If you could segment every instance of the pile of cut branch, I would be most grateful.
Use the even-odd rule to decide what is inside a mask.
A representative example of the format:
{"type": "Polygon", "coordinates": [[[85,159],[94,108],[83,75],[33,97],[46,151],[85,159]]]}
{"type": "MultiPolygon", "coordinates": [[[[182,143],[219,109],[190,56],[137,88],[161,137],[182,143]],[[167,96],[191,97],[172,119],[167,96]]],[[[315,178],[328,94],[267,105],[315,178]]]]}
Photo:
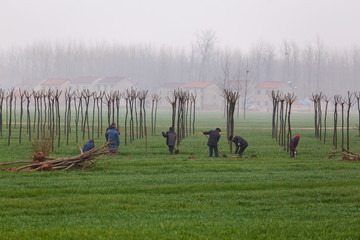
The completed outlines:
{"type": "Polygon", "coordinates": [[[109,142],[108,142],[98,148],[94,148],[86,152],[79,155],[67,158],[57,158],[49,157],[45,156],[43,152],[37,152],[34,156],[33,161],[20,161],[14,162],[0,163],[0,166],[16,164],[22,163],[26,163],[26,165],[20,167],[16,167],[5,169],[7,168],[2,168],[2,170],[15,171],[13,172],[22,171],[48,171],[65,170],[73,168],[77,169],[81,169],[83,170],[91,167],[95,165],[104,155],[110,153],[108,148],[109,142]]]}
{"type": "Polygon", "coordinates": [[[327,158],[335,160],[352,161],[360,161],[360,154],[348,151],[348,150],[343,149],[343,151],[332,151],[331,155],[327,158]]]}

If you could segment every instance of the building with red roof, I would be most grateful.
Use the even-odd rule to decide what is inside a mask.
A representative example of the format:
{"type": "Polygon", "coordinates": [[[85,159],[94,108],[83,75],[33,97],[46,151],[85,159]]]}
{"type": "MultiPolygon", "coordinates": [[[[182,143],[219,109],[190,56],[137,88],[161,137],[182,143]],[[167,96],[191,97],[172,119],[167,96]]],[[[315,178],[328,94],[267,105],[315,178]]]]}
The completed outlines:
{"type": "Polygon", "coordinates": [[[70,83],[70,80],[65,78],[50,78],[41,82],[39,86],[40,89],[48,90],[49,89],[56,90],[60,90],[65,91],[66,87],[67,89],[70,83]]]}
{"type": "Polygon", "coordinates": [[[223,99],[220,93],[220,90],[218,86],[212,82],[208,81],[201,82],[199,81],[195,81],[187,83],[183,86],[184,89],[189,91],[189,93],[196,94],[196,107],[203,110],[217,110],[222,108],[223,103],[223,99]]]}
{"type": "Polygon", "coordinates": [[[254,98],[256,101],[255,105],[258,110],[265,111],[271,111],[272,109],[272,101],[269,96],[269,94],[272,90],[279,91],[285,94],[288,93],[293,93],[294,89],[292,85],[288,82],[280,81],[269,81],[265,82],[262,82],[256,85],[255,88],[255,94],[254,98]]]}
{"type": "Polygon", "coordinates": [[[123,77],[115,76],[113,77],[105,77],[96,82],[94,87],[96,91],[106,91],[110,92],[111,91],[115,91],[119,90],[121,92],[131,88],[136,88],[136,84],[134,80],[128,77],[123,77]]]}
{"type": "Polygon", "coordinates": [[[168,97],[172,98],[172,93],[173,95],[174,90],[181,89],[182,89],[182,86],[186,83],[180,82],[164,82],[166,83],[162,83],[157,89],[157,93],[161,98],[159,102],[158,103],[159,107],[166,107],[166,108],[170,107],[170,105],[166,98],[167,97],[168,97]]]}
{"type": "Polygon", "coordinates": [[[96,89],[95,88],[96,83],[100,81],[101,79],[100,77],[88,76],[83,76],[85,77],[81,77],[73,79],[72,78],[70,85],[69,83],[69,88],[70,86],[71,90],[79,90],[79,91],[88,89],[92,91],[96,89]]]}

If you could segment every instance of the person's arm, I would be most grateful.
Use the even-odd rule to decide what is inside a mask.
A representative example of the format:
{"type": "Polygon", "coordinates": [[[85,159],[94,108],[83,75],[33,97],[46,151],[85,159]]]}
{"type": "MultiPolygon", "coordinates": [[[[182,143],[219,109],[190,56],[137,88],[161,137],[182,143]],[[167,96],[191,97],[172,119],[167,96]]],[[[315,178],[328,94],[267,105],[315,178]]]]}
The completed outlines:
{"type": "Polygon", "coordinates": [[[209,135],[210,133],[210,131],[206,131],[208,132],[203,132],[204,135],[209,135]]]}
{"type": "Polygon", "coordinates": [[[236,145],[235,155],[236,154],[237,154],[240,147],[240,145],[236,145]]]}
{"type": "Polygon", "coordinates": [[[162,133],[163,137],[167,137],[167,133],[165,134],[163,130],[162,133]]]}

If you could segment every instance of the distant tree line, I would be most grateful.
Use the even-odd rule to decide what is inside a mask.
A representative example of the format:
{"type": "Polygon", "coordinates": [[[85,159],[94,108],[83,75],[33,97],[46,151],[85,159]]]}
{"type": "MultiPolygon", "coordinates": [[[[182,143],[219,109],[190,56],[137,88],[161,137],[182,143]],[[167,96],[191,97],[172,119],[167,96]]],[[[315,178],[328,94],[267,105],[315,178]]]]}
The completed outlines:
{"type": "Polygon", "coordinates": [[[198,33],[188,49],[180,49],[163,46],[159,47],[143,44],[125,44],[104,42],[92,44],[81,42],[72,41],[52,43],[37,42],[24,47],[13,47],[0,51],[0,76],[2,88],[10,88],[14,85],[22,86],[28,82],[37,83],[47,78],[59,77],[64,78],[74,78],[82,76],[128,76],[138,83],[139,88],[152,90],[166,82],[214,81],[221,85],[219,89],[235,88],[230,81],[237,82],[252,79],[257,83],[265,81],[289,81],[296,89],[296,95],[302,98],[311,96],[312,92],[323,92],[330,95],[339,94],[346,94],[347,89],[360,88],[360,46],[355,45],[344,49],[329,49],[321,39],[301,46],[295,42],[285,41],[279,46],[264,42],[255,43],[249,51],[243,51],[236,49],[224,49],[219,47],[215,32],[207,30],[198,33]]]}

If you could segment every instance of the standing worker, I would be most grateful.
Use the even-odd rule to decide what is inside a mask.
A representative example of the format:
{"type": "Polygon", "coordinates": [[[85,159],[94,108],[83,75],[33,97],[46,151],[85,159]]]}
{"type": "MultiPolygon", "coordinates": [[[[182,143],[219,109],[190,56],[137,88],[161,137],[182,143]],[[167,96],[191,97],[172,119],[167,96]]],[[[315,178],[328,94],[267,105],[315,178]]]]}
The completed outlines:
{"type": "Polygon", "coordinates": [[[215,152],[215,156],[217,159],[218,155],[218,148],[217,144],[221,136],[220,134],[221,130],[220,128],[216,128],[215,130],[211,130],[206,132],[203,132],[204,135],[209,135],[208,141],[209,151],[209,157],[212,157],[213,155],[213,151],[215,152]]]}
{"type": "Polygon", "coordinates": [[[290,146],[290,157],[292,158],[296,158],[296,154],[297,154],[296,148],[299,142],[300,137],[301,136],[297,135],[295,137],[291,139],[290,146]]]}
{"type": "Polygon", "coordinates": [[[176,138],[176,132],[175,134],[174,129],[173,127],[169,127],[169,131],[165,134],[163,130],[162,132],[162,136],[166,138],[166,144],[168,145],[169,149],[170,155],[173,154],[176,138]]]}
{"type": "Polygon", "coordinates": [[[242,158],[242,155],[244,151],[248,146],[248,142],[246,140],[239,136],[231,136],[230,135],[229,140],[233,142],[236,146],[235,154],[239,153],[239,158],[242,158]]]}
{"type": "Polygon", "coordinates": [[[117,129],[116,130],[116,125],[117,124],[113,123],[112,124],[107,130],[105,135],[106,139],[106,141],[110,142],[109,148],[110,150],[110,152],[115,153],[118,151],[118,147],[120,143],[119,138],[119,133],[117,129]]]}

